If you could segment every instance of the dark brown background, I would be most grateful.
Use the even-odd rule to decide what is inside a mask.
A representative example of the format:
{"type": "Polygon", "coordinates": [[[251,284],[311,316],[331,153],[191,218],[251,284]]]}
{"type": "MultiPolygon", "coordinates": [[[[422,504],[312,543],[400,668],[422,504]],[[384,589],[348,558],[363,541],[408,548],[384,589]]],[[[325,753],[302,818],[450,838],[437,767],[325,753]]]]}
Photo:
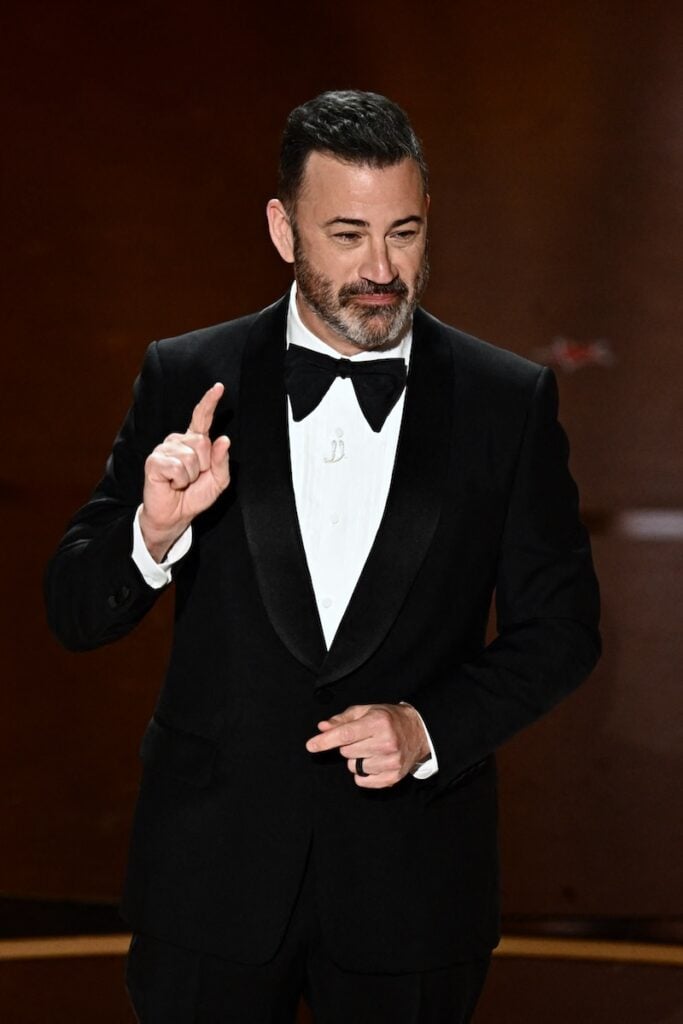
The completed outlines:
{"type": "Polygon", "coordinates": [[[591,522],[604,594],[605,659],[591,681],[559,710],[501,752],[504,908],[508,915],[673,917],[681,914],[680,541],[635,541],[618,530],[623,509],[681,507],[681,219],[683,87],[680,4],[667,1],[502,2],[298,4],[267,13],[255,4],[6,0],[2,14],[4,231],[2,388],[4,441],[0,472],[3,529],[0,742],[2,804],[1,889],[8,895],[114,900],[119,890],[138,772],[137,747],[163,671],[170,604],[168,597],[128,641],[81,657],[64,653],[46,631],[41,599],[41,571],[69,516],[98,477],[148,341],[251,311],[280,295],[289,278],[268,241],[263,206],[273,193],[279,132],[288,109],[325,88],[358,87],[383,91],[406,107],[422,137],[432,169],[432,279],[425,305],[448,322],[532,357],[556,336],[609,340],[619,361],[560,377],[563,417],[573,441],[573,466],[591,522]]]}

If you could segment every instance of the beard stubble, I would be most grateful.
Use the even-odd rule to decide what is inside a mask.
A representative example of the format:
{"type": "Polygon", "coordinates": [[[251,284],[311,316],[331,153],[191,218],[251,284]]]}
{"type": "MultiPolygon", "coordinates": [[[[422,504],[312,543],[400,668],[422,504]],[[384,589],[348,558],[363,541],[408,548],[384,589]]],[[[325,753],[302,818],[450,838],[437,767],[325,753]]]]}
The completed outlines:
{"type": "Polygon", "coordinates": [[[391,348],[398,344],[409,328],[414,311],[426,287],[429,275],[429,263],[426,249],[415,279],[412,296],[407,284],[398,276],[384,285],[364,279],[343,286],[336,292],[332,282],[313,267],[303,250],[299,233],[294,229],[294,268],[298,288],[304,300],[325,324],[346,341],[366,350],[391,348]],[[394,294],[399,297],[396,303],[385,306],[363,305],[354,301],[357,296],[394,294]]]}

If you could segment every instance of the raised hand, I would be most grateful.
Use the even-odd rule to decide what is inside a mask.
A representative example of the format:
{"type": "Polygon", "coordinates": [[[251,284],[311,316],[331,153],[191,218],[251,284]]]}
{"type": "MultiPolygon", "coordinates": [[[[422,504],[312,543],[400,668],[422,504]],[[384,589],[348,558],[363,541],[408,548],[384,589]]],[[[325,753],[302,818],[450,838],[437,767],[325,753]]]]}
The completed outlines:
{"type": "Polygon", "coordinates": [[[415,709],[406,704],[353,705],[341,713],[318,723],[319,733],[307,741],[306,748],[312,754],[337,748],[347,761],[347,766],[354,775],[354,781],[361,788],[384,788],[395,785],[418,764],[429,756],[430,750],[423,724],[415,709]],[[357,773],[357,759],[363,760],[363,775],[357,773]]]}
{"type": "Polygon", "coordinates": [[[204,395],[195,407],[187,430],[184,434],[172,433],[146,459],[142,509],[139,522],[145,543],[150,553],[157,561],[161,561],[168,550],[198,514],[210,507],[227,487],[230,480],[228,453],[230,442],[227,436],[221,436],[212,442],[209,433],[217,405],[224,392],[223,383],[215,383],[204,395]]]}

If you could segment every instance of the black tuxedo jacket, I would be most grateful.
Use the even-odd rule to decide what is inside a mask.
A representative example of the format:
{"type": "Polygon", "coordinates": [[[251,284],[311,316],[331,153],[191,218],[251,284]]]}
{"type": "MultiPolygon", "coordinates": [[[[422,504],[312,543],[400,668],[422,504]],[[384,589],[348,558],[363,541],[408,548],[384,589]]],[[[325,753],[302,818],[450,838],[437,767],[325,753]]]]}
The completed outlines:
{"type": "Polygon", "coordinates": [[[262,963],[274,953],[283,934],[308,855],[312,858],[324,936],[331,955],[348,970],[395,971],[425,969],[488,953],[498,939],[495,748],[548,709],[586,677],[598,655],[598,595],[586,534],[578,519],[577,493],[568,471],[566,439],[556,420],[556,388],[552,372],[444,326],[421,309],[415,313],[413,351],[394,473],[381,527],[331,648],[326,652],[297,520],[290,469],[283,379],[287,298],[258,314],[150,346],[136,386],[134,404],[116,440],[104,479],[72,522],[48,570],[46,589],[51,627],[66,646],[81,651],[115,640],[131,630],[157,598],[131,560],[131,525],[142,492],[144,459],[169,432],[186,430],[195,402],[216,379],[226,383],[213,431],[231,435],[232,484],[215,505],[195,521],[192,549],[175,570],[176,605],[174,637],[166,679],[141,747],[144,770],[134,825],[123,912],[134,929],[243,962],[262,963]],[[303,745],[320,720],[355,703],[410,701],[423,716],[436,748],[440,771],[426,782],[407,777],[393,789],[359,790],[339,753],[311,756],[303,745]],[[485,647],[486,622],[495,588],[498,637],[485,647]]]}

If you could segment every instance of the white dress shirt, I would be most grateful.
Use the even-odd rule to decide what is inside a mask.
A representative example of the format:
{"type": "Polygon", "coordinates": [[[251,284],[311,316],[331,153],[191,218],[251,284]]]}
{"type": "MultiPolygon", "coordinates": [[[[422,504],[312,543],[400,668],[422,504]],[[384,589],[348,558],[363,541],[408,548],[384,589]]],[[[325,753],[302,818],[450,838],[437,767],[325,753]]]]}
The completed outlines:
{"type": "MultiPolygon", "coordinates": [[[[405,397],[405,389],[389,414],[380,432],[373,431],[360,408],[350,379],[336,377],[317,407],[299,423],[294,421],[289,403],[289,435],[292,478],[300,529],[326,644],[330,647],[374,541],[385,507],[394,464],[405,397]]],[[[341,355],[307,329],[300,318],[293,289],[290,297],[287,342],[339,359],[341,355]]],[[[390,357],[403,358],[409,365],[412,337],[410,333],[397,347],[388,352],[364,351],[349,357],[355,363],[390,357]]]]}
{"type": "MultiPolygon", "coordinates": [[[[301,421],[295,422],[288,402],[288,420],[292,481],[300,530],[326,645],[329,649],[367,559],[383,515],[392,476],[405,398],[405,389],[379,432],[373,432],[360,409],[350,378],[335,378],[319,405],[301,421]]],[[[156,563],[147,550],[139,528],[139,509],[135,519],[133,558],[147,584],[158,589],[171,581],[172,567],[189,549],[192,538],[191,527],[177,540],[162,563],[156,563]]],[[[291,289],[287,326],[287,345],[295,344],[337,359],[342,356],[314,335],[301,321],[296,302],[296,284],[291,289]]],[[[411,331],[392,351],[364,351],[349,357],[355,362],[391,357],[403,358],[408,366],[413,339],[411,331]]],[[[427,778],[439,768],[430,739],[431,759],[414,770],[416,778],[427,778]]]]}

